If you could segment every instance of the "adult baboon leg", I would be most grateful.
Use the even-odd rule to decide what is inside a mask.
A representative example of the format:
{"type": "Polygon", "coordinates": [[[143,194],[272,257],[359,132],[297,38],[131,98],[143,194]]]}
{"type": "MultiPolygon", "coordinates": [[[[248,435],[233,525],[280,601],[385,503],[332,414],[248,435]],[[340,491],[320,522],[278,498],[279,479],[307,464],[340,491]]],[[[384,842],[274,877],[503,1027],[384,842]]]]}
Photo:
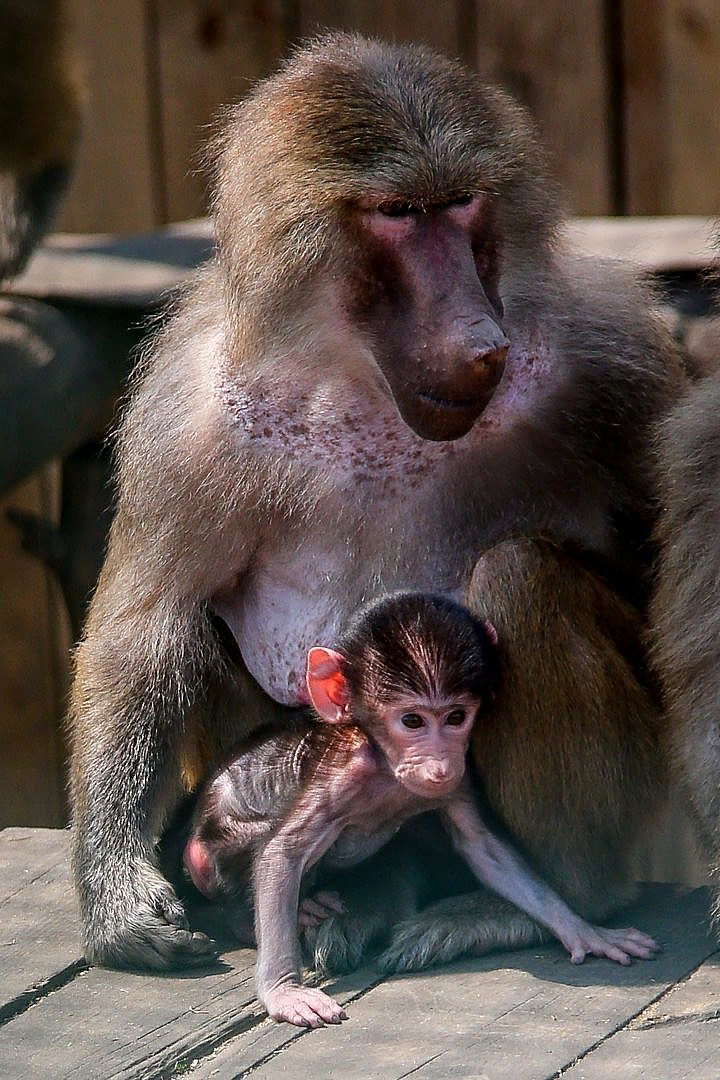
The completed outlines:
{"type": "MultiPolygon", "coordinates": [[[[643,674],[638,614],[573,559],[545,541],[521,540],[499,544],[478,561],[467,596],[471,609],[497,626],[501,650],[501,678],[496,707],[475,726],[472,749],[478,780],[488,804],[531,863],[577,913],[593,921],[601,920],[629,901],[635,893],[633,866],[639,838],[649,829],[664,796],[666,775],[659,737],[661,718],[643,674]]],[[[396,929],[381,962],[387,971],[438,963],[463,953],[527,944],[540,939],[538,926],[525,915],[485,891],[432,904],[396,929]]]]}
{"type": "Polygon", "coordinates": [[[85,950],[89,961],[113,966],[162,968],[207,962],[217,951],[205,935],[190,931],[182,904],[158,868],[157,842],[182,795],[193,789],[213,762],[242,734],[283,707],[273,705],[241,667],[232,665],[203,612],[183,623],[178,617],[173,637],[163,636],[168,652],[148,651],[141,633],[128,638],[110,613],[99,611],[95,632],[77,648],[72,734],[73,861],[85,931],[85,950]],[[104,700],[96,681],[106,664],[116,664],[125,681],[115,680],[118,704],[112,724],[100,723],[99,716],[104,700]],[[213,673],[200,679],[192,666],[203,661],[213,673]],[[183,682],[195,688],[196,697],[177,693],[183,682]],[[187,717],[184,723],[178,719],[184,705],[187,717]],[[98,693],[93,708],[85,707],[98,693]]]}
{"type": "Polygon", "coordinates": [[[669,730],[670,758],[693,822],[714,887],[713,914],[716,931],[720,937],[720,607],[717,599],[720,576],[720,446],[720,379],[714,375],[700,381],[680,402],[661,427],[658,437],[660,498],[664,510],[658,530],[659,551],[657,585],[650,606],[654,666],[661,681],[670,717],[669,730]]]}

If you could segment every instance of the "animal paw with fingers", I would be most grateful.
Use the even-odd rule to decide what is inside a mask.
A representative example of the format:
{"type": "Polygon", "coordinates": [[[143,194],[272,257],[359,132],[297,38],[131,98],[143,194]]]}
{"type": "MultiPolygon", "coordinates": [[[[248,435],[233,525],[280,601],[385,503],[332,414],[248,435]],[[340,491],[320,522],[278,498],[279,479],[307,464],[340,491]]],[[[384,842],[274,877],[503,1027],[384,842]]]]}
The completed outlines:
{"type": "Polygon", "coordinates": [[[347,1018],[347,1014],[341,1005],[320,990],[295,983],[289,983],[275,987],[265,995],[264,1004],[269,1016],[274,1020],[287,1022],[299,1027],[312,1028],[319,1028],[329,1024],[339,1024],[347,1018]]]}
{"type": "Polygon", "coordinates": [[[624,966],[630,965],[633,959],[652,960],[662,947],[650,936],[632,927],[616,929],[585,924],[580,930],[561,940],[570,953],[571,961],[576,964],[583,963],[587,955],[607,958],[624,966]]]}

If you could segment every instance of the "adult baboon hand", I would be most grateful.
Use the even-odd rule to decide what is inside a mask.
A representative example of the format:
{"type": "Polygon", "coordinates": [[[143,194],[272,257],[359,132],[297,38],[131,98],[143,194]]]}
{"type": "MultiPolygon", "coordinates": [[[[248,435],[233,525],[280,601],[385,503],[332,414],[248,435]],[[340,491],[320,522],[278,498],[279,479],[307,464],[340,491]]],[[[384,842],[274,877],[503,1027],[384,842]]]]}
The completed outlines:
{"type": "Polygon", "coordinates": [[[217,946],[205,933],[191,931],[182,905],[171,887],[152,865],[148,864],[133,875],[134,879],[116,889],[115,898],[120,893],[123,897],[123,904],[117,903],[101,927],[102,932],[90,937],[86,943],[86,955],[91,962],[111,967],[163,970],[187,966],[198,966],[211,963],[217,957],[217,946]]]}

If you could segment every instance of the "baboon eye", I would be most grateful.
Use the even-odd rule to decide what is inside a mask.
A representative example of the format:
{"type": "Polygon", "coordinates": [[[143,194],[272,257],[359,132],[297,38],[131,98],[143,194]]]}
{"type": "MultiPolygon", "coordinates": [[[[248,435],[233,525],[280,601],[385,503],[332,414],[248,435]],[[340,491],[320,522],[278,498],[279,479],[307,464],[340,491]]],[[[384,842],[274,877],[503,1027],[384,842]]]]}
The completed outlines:
{"type": "Polygon", "coordinates": [[[468,205],[472,201],[473,197],[471,194],[463,194],[455,197],[450,201],[449,206],[461,206],[468,205]]]}
{"type": "Polygon", "coordinates": [[[417,729],[423,726],[423,719],[419,714],[413,713],[403,714],[401,718],[402,725],[410,729],[417,729]]]}
{"type": "Polygon", "coordinates": [[[446,718],[446,724],[453,726],[459,726],[464,723],[466,716],[465,710],[461,709],[456,709],[450,712],[446,718]]]}
{"type": "Polygon", "coordinates": [[[400,217],[409,216],[417,212],[417,208],[412,204],[408,202],[399,200],[393,202],[385,203],[378,207],[380,213],[389,217],[400,217]]]}

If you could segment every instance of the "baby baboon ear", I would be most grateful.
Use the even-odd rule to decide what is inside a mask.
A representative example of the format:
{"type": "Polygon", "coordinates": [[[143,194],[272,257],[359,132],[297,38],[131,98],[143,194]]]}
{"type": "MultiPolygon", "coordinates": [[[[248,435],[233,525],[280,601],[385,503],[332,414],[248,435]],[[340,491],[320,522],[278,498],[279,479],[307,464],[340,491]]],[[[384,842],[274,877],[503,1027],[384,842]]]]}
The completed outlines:
{"type": "Polygon", "coordinates": [[[342,669],[344,657],[336,651],[322,647],[314,647],[309,650],[308,656],[306,680],[309,694],[314,708],[323,719],[331,723],[347,722],[350,698],[348,683],[342,669]]]}

